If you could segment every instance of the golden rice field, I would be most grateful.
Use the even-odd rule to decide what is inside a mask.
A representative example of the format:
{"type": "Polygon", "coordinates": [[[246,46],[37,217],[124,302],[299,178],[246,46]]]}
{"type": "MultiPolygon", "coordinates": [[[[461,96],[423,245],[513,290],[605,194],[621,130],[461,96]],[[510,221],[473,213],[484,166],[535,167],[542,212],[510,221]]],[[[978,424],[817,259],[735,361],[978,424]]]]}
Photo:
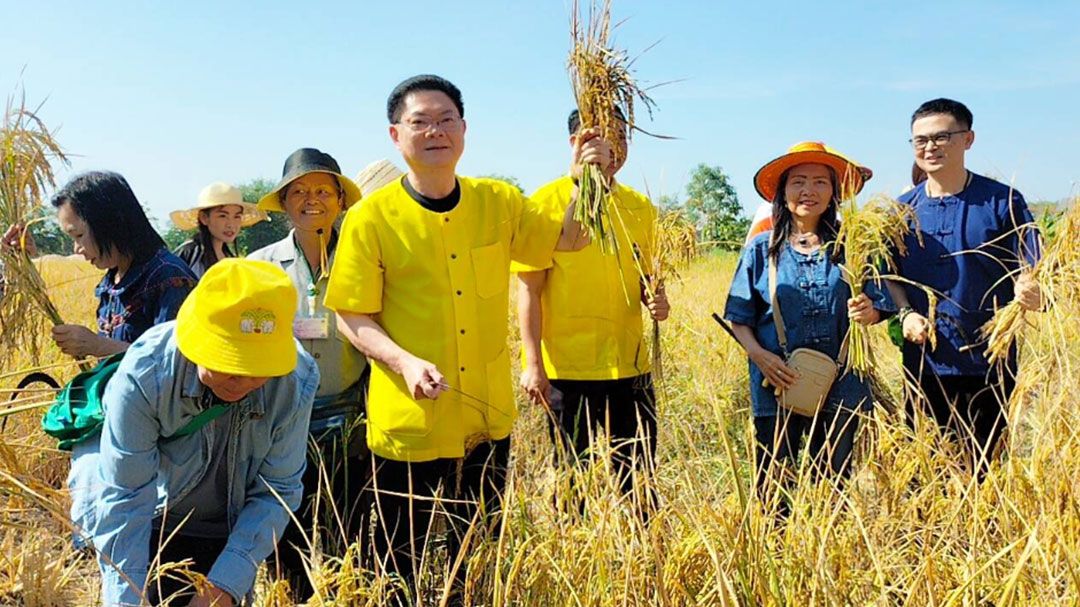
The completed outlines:
{"type": "MultiPolygon", "coordinates": [[[[580,480],[588,487],[585,519],[556,513],[551,500],[558,479],[551,469],[547,433],[540,411],[525,406],[515,434],[515,457],[501,538],[477,545],[470,558],[469,604],[538,606],[873,605],[887,606],[1080,605],[1080,414],[1075,402],[1080,389],[1080,311],[1073,302],[1041,317],[1024,345],[1023,390],[1011,410],[1011,430],[1003,457],[980,486],[956,464],[961,459],[927,427],[912,435],[896,415],[879,410],[863,422],[854,478],[842,493],[825,484],[800,483],[792,496],[794,507],[787,525],[779,525],[753,500],[746,358],[708,316],[721,310],[735,262],[731,255],[697,259],[668,289],[675,310],[661,332],[666,374],[662,390],[659,472],[655,480],[662,507],[645,528],[599,466],[580,480]]],[[[96,584],[94,564],[67,547],[67,530],[53,513],[63,513],[64,458],[37,430],[37,414],[19,414],[8,423],[0,450],[0,605],[92,605],[96,584]]],[[[322,559],[316,575],[328,598],[312,602],[325,605],[379,605],[383,590],[351,560],[322,559]]],[[[92,315],[94,279],[80,263],[46,269],[54,296],[64,317],[88,323],[92,315]]],[[[890,389],[899,394],[898,354],[876,328],[873,341],[890,389]]],[[[288,605],[279,590],[261,584],[257,605],[288,605]]],[[[4,367],[9,373],[34,365],[22,352],[8,352],[4,367]]],[[[429,576],[431,604],[438,604],[441,575],[429,576]]],[[[43,362],[62,360],[51,350],[43,362]]]]}

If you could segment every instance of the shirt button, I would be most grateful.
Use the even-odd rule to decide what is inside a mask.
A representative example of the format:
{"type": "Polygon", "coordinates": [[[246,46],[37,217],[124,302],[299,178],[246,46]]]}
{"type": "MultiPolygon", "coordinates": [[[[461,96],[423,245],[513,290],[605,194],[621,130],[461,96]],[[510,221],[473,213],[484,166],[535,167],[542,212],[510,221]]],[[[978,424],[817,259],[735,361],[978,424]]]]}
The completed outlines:
{"type": "Polygon", "coordinates": [[[453,254],[453,252],[450,256],[451,259],[455,259],[457,258],[456,254],[453,254]]]}
{"type": "Polygon", "coordinates": [[[315,359],[319,359],[321,357],[320,353],[317,352],[313,354],[313,356],[315,359]]]}
{"type": "Polygon", "coordinates": [[[463,372],[465,371],[465,367],[461,366],[463,367],[460,367],[460,371],[463,372]]]}
{"type": "Polygon", "coordinates": [[[463,329],[461,329],[460,332],[460,334],[464,335],[466,331],[463,329]]]}
{"type": "Polygon", "coordinates": [[[460,296],[462,295],[462,291],[461,290],[457,290],[456,293],[459,297],[460,296]]]}
{"type": "Polygon", "coordinates": [[[447,222],[447,224],[450,220],[450,218],[448,217],[444,217],[444,222],[447,222]]]}

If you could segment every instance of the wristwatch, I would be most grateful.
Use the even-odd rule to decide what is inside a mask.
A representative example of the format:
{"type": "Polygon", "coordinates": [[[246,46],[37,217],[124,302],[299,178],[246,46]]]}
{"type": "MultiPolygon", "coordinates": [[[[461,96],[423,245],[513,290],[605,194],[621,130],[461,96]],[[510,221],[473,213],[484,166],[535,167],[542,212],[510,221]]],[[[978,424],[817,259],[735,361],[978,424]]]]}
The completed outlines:
{"type": "Polygon", "coordinates": [[[908,315],[914,312],[913,308],[909,306],[902,306],[897,313],[897,317],[901,325],[902,326],[907,316],[908,315]]]}

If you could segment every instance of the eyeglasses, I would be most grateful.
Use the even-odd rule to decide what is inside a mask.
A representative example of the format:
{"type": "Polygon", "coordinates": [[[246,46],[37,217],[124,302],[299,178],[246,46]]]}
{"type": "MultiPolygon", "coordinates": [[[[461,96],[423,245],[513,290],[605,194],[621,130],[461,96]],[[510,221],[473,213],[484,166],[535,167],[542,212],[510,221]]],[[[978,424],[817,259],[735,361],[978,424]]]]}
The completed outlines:
{"type": "Polygon", "coordinates": [[[303,186],[296,186],[289,189],[286,194],[286,198],[289,202],[296,203],[304,203],[310,196],[321,202],[326,202],[339,196],[339,192],[335,188],[328,186],[319,186],[313,189],[309,189],[303,186]]]}
{"type": "Polygon", "coordinates": [[[457,117],[446,117],[436,120],[418,117],[398,122],[404,125],[414,132],[419,133],[426,133],[435,128],[445,133],[453,133],[459,131],[464,121],[457,117]]]}
{"type": "Polygon", "coordinates": [[[932,141],[936,146],[940,147],[946,145],[950,140],[952,135],[969,132],[970,129],[964,129],[960,130],[939,132],[929,136],[917,136],[907,141],[912,144],[915,149],[923,149],[932,141]]]}

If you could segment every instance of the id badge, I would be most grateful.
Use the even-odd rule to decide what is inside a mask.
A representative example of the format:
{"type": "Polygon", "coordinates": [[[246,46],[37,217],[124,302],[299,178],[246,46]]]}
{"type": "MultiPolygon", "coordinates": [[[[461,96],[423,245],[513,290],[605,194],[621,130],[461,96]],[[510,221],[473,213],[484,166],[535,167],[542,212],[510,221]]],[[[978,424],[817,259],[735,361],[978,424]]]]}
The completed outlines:
{"type": "Polygon", "coordinates": [[[294,336],[298,339],[327,339],[329,336],[329,321],[327,316],[320,316],[316,317],[299,317],[294,320],[293,326],[294,336]]]}

